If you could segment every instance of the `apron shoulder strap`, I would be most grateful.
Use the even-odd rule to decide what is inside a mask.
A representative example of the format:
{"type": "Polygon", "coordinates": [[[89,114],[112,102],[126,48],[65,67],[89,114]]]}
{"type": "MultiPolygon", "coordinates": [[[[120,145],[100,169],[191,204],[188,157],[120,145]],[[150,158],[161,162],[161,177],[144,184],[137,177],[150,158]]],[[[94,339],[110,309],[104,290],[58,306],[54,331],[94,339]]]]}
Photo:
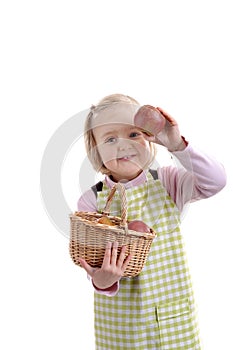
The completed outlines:
{"type": "Polygon", "coordinates": [[[151,174],[154,180],[157,180],[158,179],[158,175],[157,170],[153,169],[149,169],[149,171],[151,174]]]}
{"type": "Polygon", "coordinates": [[[101,192],[103,187],[103,183],[104,182],[100,181],[99,182],[91,187],[91,188],[95,194],[97,198],[97,192],[101,192]]]}

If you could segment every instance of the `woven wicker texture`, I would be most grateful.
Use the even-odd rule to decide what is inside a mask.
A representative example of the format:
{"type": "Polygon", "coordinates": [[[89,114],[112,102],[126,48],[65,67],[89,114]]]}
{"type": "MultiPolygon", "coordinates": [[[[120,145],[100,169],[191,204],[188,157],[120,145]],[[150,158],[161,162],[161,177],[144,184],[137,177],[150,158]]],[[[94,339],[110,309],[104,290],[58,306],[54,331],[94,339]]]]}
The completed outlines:
{"type": "Polygon", "coordinates": [[[128,229],[127,212],[127,204],[124,186],[118,182],[112,189],[107,200],[106,205],[102,214],[98,213],[84,212],[76,212],[70,215],[70,242],[69,249],[72,260],[75,264],[80,266],[79,259],[80,257],[93,267],[101,267],[103,260],[107,243],[117,241],[119,245],[118,250],[118,255],[122,246],[126,246],[126,256],[131,253],[132,257],[124,273],[124,277],[133,277],[138,275],[141,271],[146,261],[152,242],[156,235],[156,233],[150,228],[150,233],[144,233],[131,230],[128,229]],[[116,190],[119,190],[121,201],[121,217],[118,217],[109,215],[110,207],[116,190]],[[112,222],[114,226],[98,223],[98,219],[106,215],[112,222]]]}

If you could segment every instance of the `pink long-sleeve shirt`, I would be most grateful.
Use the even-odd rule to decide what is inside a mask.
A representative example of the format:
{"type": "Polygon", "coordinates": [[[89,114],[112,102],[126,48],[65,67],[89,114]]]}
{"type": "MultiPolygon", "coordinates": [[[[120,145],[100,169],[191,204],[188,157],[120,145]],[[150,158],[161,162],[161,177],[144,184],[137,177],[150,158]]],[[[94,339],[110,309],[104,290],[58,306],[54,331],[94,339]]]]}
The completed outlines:
{"type": "MultiPolygon", "coordinates": [[[[219,192],[226,184],[226,174],[223,166],[215,158],[200,151],[188,144],[186,148],[182,151],[171,152],[182,166],[171,166],[161,167],[157,169],[158,175],[158,179],[160,180],[170,196],[176,204],[181,212],[185,204],[212,196],[219,192]]],[[[97,200],[94,192],[91,188],[83,194],[78,201],[78,211],[88,211],[93,212],[97,211],[97,200]]],[[[138,177],[128,182],[124,183],[126,189],[133,186],[138,186],[146,181],[146,172],[143,171],[138,177]]],[[[107,290],[103,291],[95,290],[98,292],[111,296],[117,293],[119,287],[119,283],[117,283],[107,290]]],[[[110,188],[115,184],[107,175],[105,178],[107,184],[110,188]]]]}

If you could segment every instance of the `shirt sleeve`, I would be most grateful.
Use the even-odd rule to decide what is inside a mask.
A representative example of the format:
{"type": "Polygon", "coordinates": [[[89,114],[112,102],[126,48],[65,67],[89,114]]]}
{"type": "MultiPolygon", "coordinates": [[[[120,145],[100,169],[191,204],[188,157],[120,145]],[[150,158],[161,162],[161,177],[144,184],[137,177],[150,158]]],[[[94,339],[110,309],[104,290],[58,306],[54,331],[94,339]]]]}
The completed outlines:
{"type": "Polygon", "coordinates": [[[103,290],[98,288],[94,285],[93,281],[92,280],[92,284],[94,288],[96,293],[99,294],[100,294],[111,297],[115,296],[118,293],[119,289],[119,283],[120,285],[119,281],[118,281],[110,287],[106,289],[103,290]]]}
{"type": "Polygon", "coordinates": [[[172,153],[175,157],[175,161],[177,162],[177,166],[173,166],[163,167],[158,169],[158,176],[169,194],[181,211],[186,203],[195,201],[213,196],[221,190],[226,184],[226,175],[224,167],[213,157],[188,145],[183,151],[177,151],[172,153]]]}
{"type": "Polygon", "coordinates": [[[97,203],[96,196],[93,190],[91,189],[88,190],[82,194],[78,201],[77,205],[77,209],[78,211],[91,212],[96,212],[97,210],[97,203]]]}

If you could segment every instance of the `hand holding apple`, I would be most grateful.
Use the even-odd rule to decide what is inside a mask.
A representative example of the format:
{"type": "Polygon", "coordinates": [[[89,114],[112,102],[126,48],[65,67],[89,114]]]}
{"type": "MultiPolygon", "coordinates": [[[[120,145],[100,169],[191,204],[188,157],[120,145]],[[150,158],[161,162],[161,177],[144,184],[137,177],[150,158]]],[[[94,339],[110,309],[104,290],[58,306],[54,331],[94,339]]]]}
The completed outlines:
{"type": "Polygon", "coordinates": [[[179,129],[178,124],[174,118],[164,110],[159,107],[155,107],[148,105],[140,107],[134,117],[134,125],[142,129],[145,134],[145,138],[149,141],[165,146],[168,150],[172,152],[177,151],[181,151],[185,149],[187,145],[187,143],[181,135],[179,129]]]}
{"type": "Polygon", "coordinates": [[[138,111],[134,117],[134,124],[138,127],[142,129],[143,131],[149,135],[154,135],[154,136],[160,132],[164,127],[166,122],[166,120],[157,108],[154,107],[149,105],[145,105],[141,107],[140,107],[138,111]]]}

